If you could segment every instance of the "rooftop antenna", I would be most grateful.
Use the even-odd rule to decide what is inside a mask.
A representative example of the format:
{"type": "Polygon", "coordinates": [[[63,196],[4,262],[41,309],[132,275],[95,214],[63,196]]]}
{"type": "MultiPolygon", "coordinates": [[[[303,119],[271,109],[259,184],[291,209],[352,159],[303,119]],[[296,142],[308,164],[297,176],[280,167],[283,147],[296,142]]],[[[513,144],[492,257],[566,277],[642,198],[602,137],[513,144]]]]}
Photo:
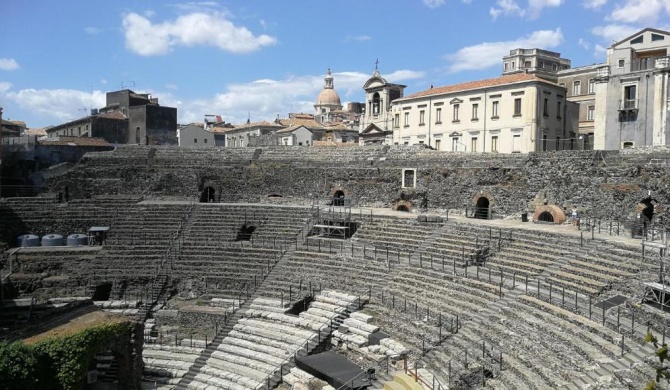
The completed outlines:
{"type": "Polygon", "coordinates": [[[375,70],[378,71],[378,66],[379,62],[378,57],[375,62],[375,70]]]}

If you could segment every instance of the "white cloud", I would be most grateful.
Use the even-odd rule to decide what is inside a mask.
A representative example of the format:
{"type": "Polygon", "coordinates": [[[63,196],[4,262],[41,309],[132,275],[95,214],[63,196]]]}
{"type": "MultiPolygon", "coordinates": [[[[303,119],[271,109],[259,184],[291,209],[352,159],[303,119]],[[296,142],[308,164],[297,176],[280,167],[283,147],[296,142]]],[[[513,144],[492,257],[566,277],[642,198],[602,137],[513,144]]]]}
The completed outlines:
{"type": "MultiPolygon", "coordinates": [[[[288,112],[305,112],[312,113],[315,98],[323,87],[323,75],[315,76],[293,76],[280,80],[262,79],[247,83],[240,83],[228,85],[225,91],[210,98],[187,101],[180,101],[164,93],[153,93],[160,98],[161,104],[174,104],[178,107],[179,119],[180,123],[202,121],[202,116],[206,113],[222,113],[226,122],[237,124],[245,122],[250,111],[252,121],[269,120],[274,120],[278,114],[282,117],[286,116],[288,112]]],[[[333,72],[335,88],[343,101],[349,100],[353,101],[362,98],[362,86],[372,75],[359,72],[333,72]]],[[[383,76],[391,82],[397,82],[424,77],[424,73],[410,70],[399,70],[383,76]]]]}
{"type": "Polygon", "coordinates": [[[25,89],[13,92],[8,84],[4,87],[0,87],[0,97],[8,101],[14,102],[20,107],[29,111],[60,123],[84,116],[85,113],[79,110],[105,106],[105,93],[100,91],[87,92],[68,89],[25,89]]]}
{"type": "Polygon", "coordinates": [[[0,82],[0,93],[3,93],[7,91],[11,88],[11,83],[5,82],[0,82]]]}
{"type": "Polygon", "coordinates": [[[165,88],[173,90],[178,90],[178,86],[174,84],[165,84],[165,88]]]}
{"type": "Polygon", "coordinates": [[[590,43],[582,38],[579,38],[578,43],[578,45],[587,50],[590,49],[591,46],[590,43]]]}
{"type": "Polygon", "coordinates": [[[636,23],[648,25],[653,25],[661,17],[670,15],[670,0],[626,0],[616,5],[608,19],[621,23],[636,23]]]}
{"type": "Polygon", "coordinates": [[[18,63],[15,59],[11,58],[0,58],[0,70],[10,71],[15,70],[19,68],[19,64],[18,63]]]}
{"type": "Polygon", "coordinates": [[[583,0],[583,4],[582,2],[583,7],[587,8],[588,9],[597,9],[601,7],[606,4],[607,4],[608,0],[583,0]]]}
{"type": "Polygon", "coordinates": [[[87,34],[92,35],[96,35],[103,31],[101,28],[93,27],[86,27],[84,30],[87,34]]]}
{"type": "Polygon", "coordinates": [[[358,42],[368,41],[372,39],[370,36],[366,35],[358,35],[354,36],[349,36],[345,37],[345,41],[347,42],[352,41],[360,41],[358,42]]]}
{"type": "Polygon", "coordinates": [[[608,24],[610,25],[600,26],[594,27],[591,32],[595,35],[600,37],[604,39],[608,44],[608,45],[616,42],[639,31],[639,28],[632,26],[620,24],[608,24]]]}
{"type": "Polygon", "coordinates": [[[101,84],[105,85],[107,84],[107,80],[104,78],[102,78],[99,80],[101,84]]]}
{"type": "Polygon", "coordinates": [[[255,36],[247,28],[236,26],[225,17],[223,13],[217,13],[209,14],[196,12],[180,16],[175,20],[154,24],[147,18],[136,13],[124,15],[122,23],[128,49],[140,55],[145,56],[163,55],[171,51],[175,46],[189,46],[204,45],[213,46],[225,51],[236,53],[246,53],[254,51],[262,47],[275,44],[277,39],[268,35],[255,36]]]}
{"type": "Polygon", "coordinates": [[[444,5],[445,4],[445,0],[423,0],[423,4],[429,7],[430,8],[436,8],[444,5]]]}
{"type": "Polygon", "coordinates": [[[556,30],[542,30],[536,31],[527,36],[521,37],[511,41],[491,42],[487,42],[463,48],[444,57],[449,62],[448,71],[452,73],[468,70],[479,70],[484,69],[501,64],[501,57],[509,54],[509,50],[517,48],[538,48],[549,49],[557,46],[561,44],[563,40],[563,35],[561,29],[557,28],[556,30]]]}
{"type": "Polygon", "coordinates": [[[495,21],[500,15],[511,16],[518,16],[523,18],[534,19],[540,16],[543,9],[553,7],[553,8],[558,7],[562,4],[564,0],[528,0],[528,4],[525,8],[521,7],[516,0],[497,0],[496,2],[497,8],[495,7],[490,8],[489,13],[495,21]]]}

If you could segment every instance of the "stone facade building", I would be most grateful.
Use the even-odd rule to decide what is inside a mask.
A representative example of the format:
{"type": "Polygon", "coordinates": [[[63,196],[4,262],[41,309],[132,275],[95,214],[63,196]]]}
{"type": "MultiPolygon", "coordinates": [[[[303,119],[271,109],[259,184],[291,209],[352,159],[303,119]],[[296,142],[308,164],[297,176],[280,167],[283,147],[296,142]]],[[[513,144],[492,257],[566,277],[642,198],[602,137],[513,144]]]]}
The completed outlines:
{"type": "Polygon", "coordinates": [[[365,110],[362,116],[360,142],[363,145],[378,144],[390,144],[392,137],[392,120],[391,107],[393,101],[403,97],[405,85],[395,84],[387,82],[381,75],[378,69],[376,68],[371,78],[367,80],[363,87],[365,94],[365,110]]]}
{"type": "Polygon", "coordinates": [[[503,75],[508,75],[520,73],[536,74],[538,76],[556,82],[558,72],[565,69],[569,69],[571,65],[570,59],[561,58],[560,53],[535,48],[529,49],[518,48],[510,51],[508,56],[503,57],[503,75]]]}
{"type": "Polygon", "coordinates": [[[246,123],[246,124],[227,129],[222,130],[223,134],[225,134],[225,147],[242,147],[249,146],[249,138],[254,137],[263,136],[269,134],[274,133],[278,130],[283,128],[283,126],[266,121],[259,121],[261,122],[246,123]]]}
{"type": "Polygon", "coordinates": [[[129,120],[122,112],[118,111],[103,112],[97,113],[94,111],[92,115],[65,123],[47,128],[46,130],[48,138],[53,139],[64,136],[69,137],[93,137],[105,139],[107,142],[115,144],[123,144],[128,143],[129,120]]]}
{"type": "Polygon", "coordinates": [[[612,45],[607,52],[607,63],[597,69],[595,81],[595,114],[594,145],[595,149],[612,150],[651,145],[670,145],[670,134],[668,134],[668,97],[670,66],[670,32],[647,28],[612,45]]]}
{"type": "Polygon", "coordinates": [[[558,83],[566,88],[567,92],[567,99],[579,105],[579,113],[577,139],[577,143],[579,148],[588,150],[593,149],[593,137],[595,129],[595,79],[597,70],[600,65],[588,65],[559,71],[558,76],[558,83]]]}
{"type": "Polygon", "coordinates": [[[411,145],[424,144],[438,150],[474,152],[515,153],[525,153],[537,151],[574,149],[574,132],[576,128],[576,109],[567,102],[565,88],[532,74],[518,73],[497,78],[433,88],[394,100],[391,106],[393,143],[397,145],[411,145]]]}

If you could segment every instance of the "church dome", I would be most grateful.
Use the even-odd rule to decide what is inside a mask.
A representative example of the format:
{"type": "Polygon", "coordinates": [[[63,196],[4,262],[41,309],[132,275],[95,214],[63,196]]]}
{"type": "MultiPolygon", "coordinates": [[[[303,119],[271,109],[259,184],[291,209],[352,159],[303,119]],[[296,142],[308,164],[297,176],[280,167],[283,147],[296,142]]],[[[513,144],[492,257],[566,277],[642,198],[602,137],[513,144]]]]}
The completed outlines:
{"type": "Polygon", "coordinates": [[[339,96],[334,89],[333,77],[330,69],[328,69],[326,75],[324,79],[325,84],[323,89],[317,97],[315,107],[317,110],[319,106],[336,106],[335,110],[341,108],[341,101],[339,96]]]}
{"type": "Polygon", "coordinates": [[[339,96],[337,92],[333,89],[329,89],[325,88],[319,94],[316,100],[316,105],[341,105],[341,101],[339,96]]]}

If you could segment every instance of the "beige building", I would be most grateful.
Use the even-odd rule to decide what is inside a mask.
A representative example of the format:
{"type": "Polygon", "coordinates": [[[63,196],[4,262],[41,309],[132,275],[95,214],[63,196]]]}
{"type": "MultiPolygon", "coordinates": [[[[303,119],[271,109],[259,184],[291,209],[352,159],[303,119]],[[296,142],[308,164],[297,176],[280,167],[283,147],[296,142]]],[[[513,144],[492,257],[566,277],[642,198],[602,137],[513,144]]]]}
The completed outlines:
{"type": "Polygon", "coordinates": [[[248,123],[224,130],[225,138],[225,147],[244,147],[248,146],[250,138],[261,136],[273,133],[280,129],[282,129],[284,126],[265,121],[259,121],[261,122],[248,123]]]}
{"type": "Polygon", "coordinates": [[[491,79],[433,88],[394,100],[391,108],[393,143],[400,145],[425,144],[438,150],[468,152],[521,153],[549,150],[575,149],[575,138],[577,110],[574,104],[567,104],[565,88],[532,74],[520,73],[491,79]]]}
{"type": "Polygon", "coordinates": [[[361,145],[377,144],[382,143],[390,144],[393,132],[391,108],[392,102],[403,97],[405,85],[389,83],[382,77],[378,69],[376,68],[371,78],[367,80],[363,87],[365,94],[365,109],[361,116],[360,125],[361,130],[360,139],[361,145]]]}
{"type": "Polygon", "coordinates": [[[596,101],[595,90],[595,81],[598,68],[603,64],[596,64],[563,70],[558,73],[558,83],[566,88],[567,92],[567,99],[579,105],[578,129],[577,136],[578,149],[593,150],[593,145],[595,126],[595,105],[596,101]]]}

